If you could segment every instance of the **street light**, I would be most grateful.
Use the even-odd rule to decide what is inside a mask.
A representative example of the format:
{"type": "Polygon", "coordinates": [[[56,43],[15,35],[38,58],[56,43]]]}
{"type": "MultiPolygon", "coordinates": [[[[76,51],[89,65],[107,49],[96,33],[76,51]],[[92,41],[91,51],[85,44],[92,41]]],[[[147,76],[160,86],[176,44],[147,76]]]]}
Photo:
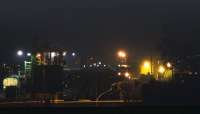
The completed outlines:
{"type": "Polygon", "coordinates": [[[125,74],[124,74],[126,78],[131,79],[131,74],[129,72],[125,72],[125,74]]]}
{"type": "Polygon", "coordinates": [[[51,56],[53,59],[56,55],[56,53],[55,52],[51,52],[51,56]]]}
{"type": "Polygon", "coordinates": [[[67,52],[63,52],[63,56],[66,56],[67,54],[67,52]]]}
{"type": "Polygon", "coordinates": [[[127,79],[130,75],[130,73],[129,72],[125,72],[125,77],[127,77],[127,79]]]}
{"type": "Polygon", "coordinates": [[[73,52],[72,55],[73,57],[76,56],[76,53],[73,52]]]}
{"type": "Polygon", "coordinates": [[[31,55],[31,53],[27,53],[27,56],[30,57],[31,55]]]}
{"type": "Polygon", "coordinates": [[[167,62],[167,67],[171,74],[168,75],[171,75],[172,78],[174,74],[174,69],[171,63],[169,62],[167,62]]]}
{"type": "Polygon", "coordinates": [[[121,72],[118,72],[118,76],[121,76],[121,72]]]}
{"type": "Polygon", "coordinates": [[[18,50],[17,53],[18,56],[23,56],[23,51],[22,50],[18,50]]]}
{"type": "Polygon", "coordinates": [[[172,66],[170,62],[168,62],[167,65],[168,68],[172,68],[172,66]]]}
{"type": "Polygon", "coordinates": [[[146,75],[150,73],[151,71],[151,62],[149,61],[144,61],[141,67],[141,74],[145,74],[146,75]]]}
{"type": "Polygon", "coordinates": [[[126,58],[127,55],[126,54],[124,51],[119,51],[118,53],[118,57],[122,58],[126,58]]]}
{"type": "Polygon", "coordinates": [[[151,65],[149,61],[145,61],[143,66],[145,67],[143,68],[150,68],[151,65]]]}
{"type": "Polygon", "coordinates": [[[119,51],[117,54],[119,58],[120,58],[122,63],[125,63],[127,58],[127,55],[125,51],[119,51]]]}

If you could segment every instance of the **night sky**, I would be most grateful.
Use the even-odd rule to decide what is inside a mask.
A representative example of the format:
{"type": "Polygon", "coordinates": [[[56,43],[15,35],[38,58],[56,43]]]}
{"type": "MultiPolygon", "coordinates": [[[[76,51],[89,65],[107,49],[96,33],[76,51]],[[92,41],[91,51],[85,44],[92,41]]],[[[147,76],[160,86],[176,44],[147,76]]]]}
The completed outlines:
{"type": "Polygon", "coordinates": [[[148,55],[150,50],[155,47],[159,41],[163,38],[169,39],[176,48],[183,49],[184,46],[191,47],[190,51],[198,52],[199,50],[198,42],[200,43],[199,38],[200,28],[200,9],[198,1],[190,0],[133,0],[0,0],[0,52],[1,50],[0,62],[5,62],[15,58],[14,55],[15,50],[23,48],[27,50],[31,49],[34,39],[38,39],[41,41],[47,41],[51,42],[55,45],[77,50],[84,56],[89,55],[94,55],[103,57],[107,60],[110,61],[114,55],[115,51],[122,48],[128,51],[131,58],[138,56],[148,55]]]}

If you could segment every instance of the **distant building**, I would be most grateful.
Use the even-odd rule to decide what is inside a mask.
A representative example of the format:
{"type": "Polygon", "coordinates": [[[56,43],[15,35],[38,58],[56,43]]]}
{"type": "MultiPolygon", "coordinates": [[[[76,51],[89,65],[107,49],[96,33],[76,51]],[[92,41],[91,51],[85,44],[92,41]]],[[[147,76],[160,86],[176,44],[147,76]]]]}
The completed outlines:
{"type": "Polygon", "coordinates": [[[69,53],[65,55],[64,58],[64,70],[80,70],[81,66],[81,57],[79,53],[75,52],[67,52],[69,53]]]}
{"type": "Polygon", "coordinates": [[[36,63],[39,65],[59,65],[64,67],[64,70],[79,70],[81,66],[81,58],[80,54],[76,52],[68,51],[65,49],[48,49],[44,50],[38,51],[35,53],[36,60],[36,63]]]}

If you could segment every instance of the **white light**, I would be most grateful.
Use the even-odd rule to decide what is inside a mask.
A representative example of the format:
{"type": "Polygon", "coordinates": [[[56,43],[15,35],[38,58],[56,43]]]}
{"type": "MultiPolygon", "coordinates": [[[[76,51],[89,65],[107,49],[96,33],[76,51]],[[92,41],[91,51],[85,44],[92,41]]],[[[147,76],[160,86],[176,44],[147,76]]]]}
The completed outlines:
{"type": "Polygon", "coordinates": [[[92,67],[92,65],[89,65],[89,67],[92,67]]]}
{"type": "Polygon", "coordinates": [[[75,54],[73,51],[72,56],[76,56],[76,52],[75,54]]]}
{"type": "Polygon", "coordinates": [[[103,66],[106,67],[106,65],[103,66]]]}
{"type": "Polygon", "coordinates": [[[103,63],[99,62],[99,66],[100,65],[103,63]]]}
{"type": "Polygon", "coordinates": [[[172,67],[171,63],[168,62],[167,65],[168,68],[171,68],[172,67]]]}
{"type": "Polygon", "coordinates": [[[31,53],[27,53],[27,56],[31,56],[31,53]]]}
{"type": "Polygon", "coordinates": [[[95,63],[92,65],[96,66],[98,64],[95,63]]]}
{"type": "Polygon", "coordinates": [[[67,52],[63,52],[63,56],[66,56],[67,52]]]}
{"type": "Polygon", "coordinates": [[[127,65],[121,65],[122,67],[127,68],[129,66],[127,65]]]}
{"type": "Polygon", "coordinates": [[[17,53],[18,56],[22,56],[23,55],[23,51],[21,50],[20,49],[17,53]]]}
{"type": "Polygon", "coordinates": [[[119,72],[118,75],[121,76],[121,72],[119,72]]]}
{"type": "Polygon", "coordinates": [[[86,68],[86,65],[83,65],[84,68],[86,68]]]}
{"type": "Polygon", "coordinates": [[[125,78],[126,76],[128,78],[130,75],[129,71],[128,73],[127,71],[125,74],[125,78]]]}
{"type": "Polygon", "coordinates": [[[51,52],[51,56],[53,59],[56,55],[56,53],[55,52],[51,52]]]}

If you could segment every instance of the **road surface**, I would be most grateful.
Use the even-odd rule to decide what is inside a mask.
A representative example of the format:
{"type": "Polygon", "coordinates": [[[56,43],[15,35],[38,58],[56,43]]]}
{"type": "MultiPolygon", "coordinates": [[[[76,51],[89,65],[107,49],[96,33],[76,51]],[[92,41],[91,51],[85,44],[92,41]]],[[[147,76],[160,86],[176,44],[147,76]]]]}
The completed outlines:
{"type": "Polygon", "coordinates": [[[56,101],[52,101],[48,103],[37,101],[26,101],[10,102],[2,102],[0,103],[0,107],[112,107],[125,106],[136,103],[136,102],[139,103],[142,101],[136,101],[133,103],[134,102],[129,103],[125,103],[124,101],[95,101],[81,100],[83,101],[68,101],[58,100],[54,100],[56,101]]]}

